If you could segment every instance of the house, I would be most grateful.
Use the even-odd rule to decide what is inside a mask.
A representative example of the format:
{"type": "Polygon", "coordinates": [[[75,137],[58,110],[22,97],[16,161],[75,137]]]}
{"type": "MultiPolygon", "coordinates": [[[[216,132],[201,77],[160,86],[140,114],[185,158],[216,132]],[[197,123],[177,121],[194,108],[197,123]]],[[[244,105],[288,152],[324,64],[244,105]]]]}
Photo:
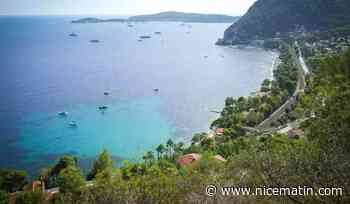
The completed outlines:
{"type": "Polygon", "coordinates": [[[215,133],[212,131],[210,131],[207,136],[207,138],[212,139],[216,138],[215,137],[215,133]]]}
{"type": "Polygon", "coordinates": [[[32,183],[25,186],[23,190],[27,192],[32,192],[39,191],[44,192],[45,190],[45,183],[41,181],[33,181],[32,183]]]}
{"type": "Polygon", "coordinates": [[[194,162],[199,161],[201,157],[201,155],[199,154],[194,153],[190,154],[184,155],[180,157],[177,159],[177,163],[181,166],[186,166],[193,163],[194,162]]]}
{"type": "Polygon", "coordinates": [[[224,128],[218,128],[215,130],[215,134],[218,136],[223,135],[225,130],[224,128]]]}
{"type": "MultiPolygon", "coordinates": [[[[188,154],[181,156],[177,159],[177,163],[181,166],[187,166],[195,162],[200,160],[201,158],[201,154],[193,153],[192,154],[188,154]]],[[[226,162],[227,160],[223,157],[221,155],[217,155],[213,157],[216,160],[222,162],[226,162]]]]}
{"type": "Polygon", "coordinates": [[[25,186],[22,191],[15,192],[10,194],[9,199],[9,204],[16,204],[16,199],[18,195],[19,194],[25,192],[34,192],[39,191],[45,193],[45,203],[47,203],[51,200],[53,199],[55,194],[59,193],[59,188],[56,188],[45,190],[45,186],[44,182],[40,181],[33,181],[33,182],[25,186]]]}
{"type": "Polygon", "coordinates": [[[300,129],[292,129],[287,132],[289,138],[295,139],[299,139],[299,138],[304,136],[304,131],[300,129]]]}
{"type": "Polygon", "coordinates": [[[287,126],[283,128],[278,130],[277,133],[282,134],[289,134],[287,133],[293,129],[291,126],[287,126]]]}

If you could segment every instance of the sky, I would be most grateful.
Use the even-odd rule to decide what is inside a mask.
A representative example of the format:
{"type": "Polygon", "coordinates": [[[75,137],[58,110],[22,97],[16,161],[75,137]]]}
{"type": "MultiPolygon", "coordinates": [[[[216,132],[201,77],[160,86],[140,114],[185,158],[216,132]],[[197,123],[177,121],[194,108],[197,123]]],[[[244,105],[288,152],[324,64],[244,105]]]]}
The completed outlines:
{"type": "Polygon", "coordinates": [[[243,15],[247,10],[256,0],[0,0],[0,15],[83,15],[87,14],[106,15],[125,15],[148,14],[166,11],[173,11],[222,14],[235,15],[243,15]]]}

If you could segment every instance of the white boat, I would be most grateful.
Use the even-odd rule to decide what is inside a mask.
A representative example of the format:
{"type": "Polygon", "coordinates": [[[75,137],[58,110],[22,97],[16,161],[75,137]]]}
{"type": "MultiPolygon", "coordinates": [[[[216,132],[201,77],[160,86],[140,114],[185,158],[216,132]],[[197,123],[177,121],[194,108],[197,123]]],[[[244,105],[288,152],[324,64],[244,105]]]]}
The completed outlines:
{"type": "Polygon", "coordinates": [[[58,115],[64,117],[68,116],[69,113],[67,112],[59,112],[58,115]]]}
{"type": "Polygon", "coordinates": [[[69,124],[70,127],[75,128],[78,126],[76,122],[77,121],[71,121],[69,124]]]}

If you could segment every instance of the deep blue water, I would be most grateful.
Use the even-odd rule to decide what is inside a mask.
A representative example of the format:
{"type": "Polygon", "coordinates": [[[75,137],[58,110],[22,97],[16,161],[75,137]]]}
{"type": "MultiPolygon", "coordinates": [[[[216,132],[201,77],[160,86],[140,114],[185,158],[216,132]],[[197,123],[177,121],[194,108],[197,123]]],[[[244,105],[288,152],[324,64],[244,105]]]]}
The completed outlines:
{"type": "Polygon", "coordinates": [[[236,96],[247,95],[256,90],[263,79],[271,75],[271,66],[276,54],[255,48],[238,49],[214,46],[214,42],[230,24],[205,24],[195,23],[182,26],[178,23],[137,23],[132,28],[123,23],[79,24],[71,24],[70,21],[80,17],[0,17],[0,145],[0,167],[24,169],[36,173],[42,167],[54,163],[58,156],[65,154],[77,155],[85,164],[97,155],[104,148],[108,149],[117,160],[140,158],[145,151],[151,150],[160,143],[172,138],[176,141],[189,139],[193,133],[208,130],[209,124],[217,116],[210,110],[221,110],[226,96],[236,96]],[[67,118],[58,117],[58,111],[70,112],[67,118]],[[139,35],[152,35],[151,39],[138,41],[139,35]],[[97,106],[106,105],[110,108],[104,112],[98,111],[97,106]],[[73,120],[77,122],[77,128],[70,128],[68,124],[73,120]],[[71,32],[77,33],[78,37],[68,37],[71,32]],[[93,39],[100,40],[100,43],[89,43],[93,39]],[[109,96],[104,95],[105,90],[111,92],[109,96]],[[153,92],[154,88],[159,88],[159,93],[153,92]],[[152,34],[158,31],[163,33],[160,35],[152,34]]]}

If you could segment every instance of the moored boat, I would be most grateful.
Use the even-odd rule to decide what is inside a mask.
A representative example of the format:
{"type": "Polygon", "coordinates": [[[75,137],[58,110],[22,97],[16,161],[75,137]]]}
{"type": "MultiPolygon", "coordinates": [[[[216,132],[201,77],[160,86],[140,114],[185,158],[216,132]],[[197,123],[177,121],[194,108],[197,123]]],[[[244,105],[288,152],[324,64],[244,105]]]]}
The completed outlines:
{"type": "Polygon", "coordinates": [[[152,36],[144,35],[139,37],[142,39],[150,39],[151,37],[152,36]]]}
{"type": "Polygon", "coordinates": [[[72,33],[68,36],[73,37],[77,37],[78,35],[74,33],[72,33]]]}
{"type": "Polygon", "coordinates": [[[69,124],[70,127],[72,128],[76,128],[78,126],[76,121],[71,121],[69,124]]]}
{"type": "Polygon", "coordinates": [[[58,115],[64,117],[68,116],[69,113],[67,112],[59,112],[58,115]]]}
{"type": "Polygon", "coordinates": [[[108,108],[108,106],[99,106],[98,109],[101,110],[107,110],[108,108]]]}

